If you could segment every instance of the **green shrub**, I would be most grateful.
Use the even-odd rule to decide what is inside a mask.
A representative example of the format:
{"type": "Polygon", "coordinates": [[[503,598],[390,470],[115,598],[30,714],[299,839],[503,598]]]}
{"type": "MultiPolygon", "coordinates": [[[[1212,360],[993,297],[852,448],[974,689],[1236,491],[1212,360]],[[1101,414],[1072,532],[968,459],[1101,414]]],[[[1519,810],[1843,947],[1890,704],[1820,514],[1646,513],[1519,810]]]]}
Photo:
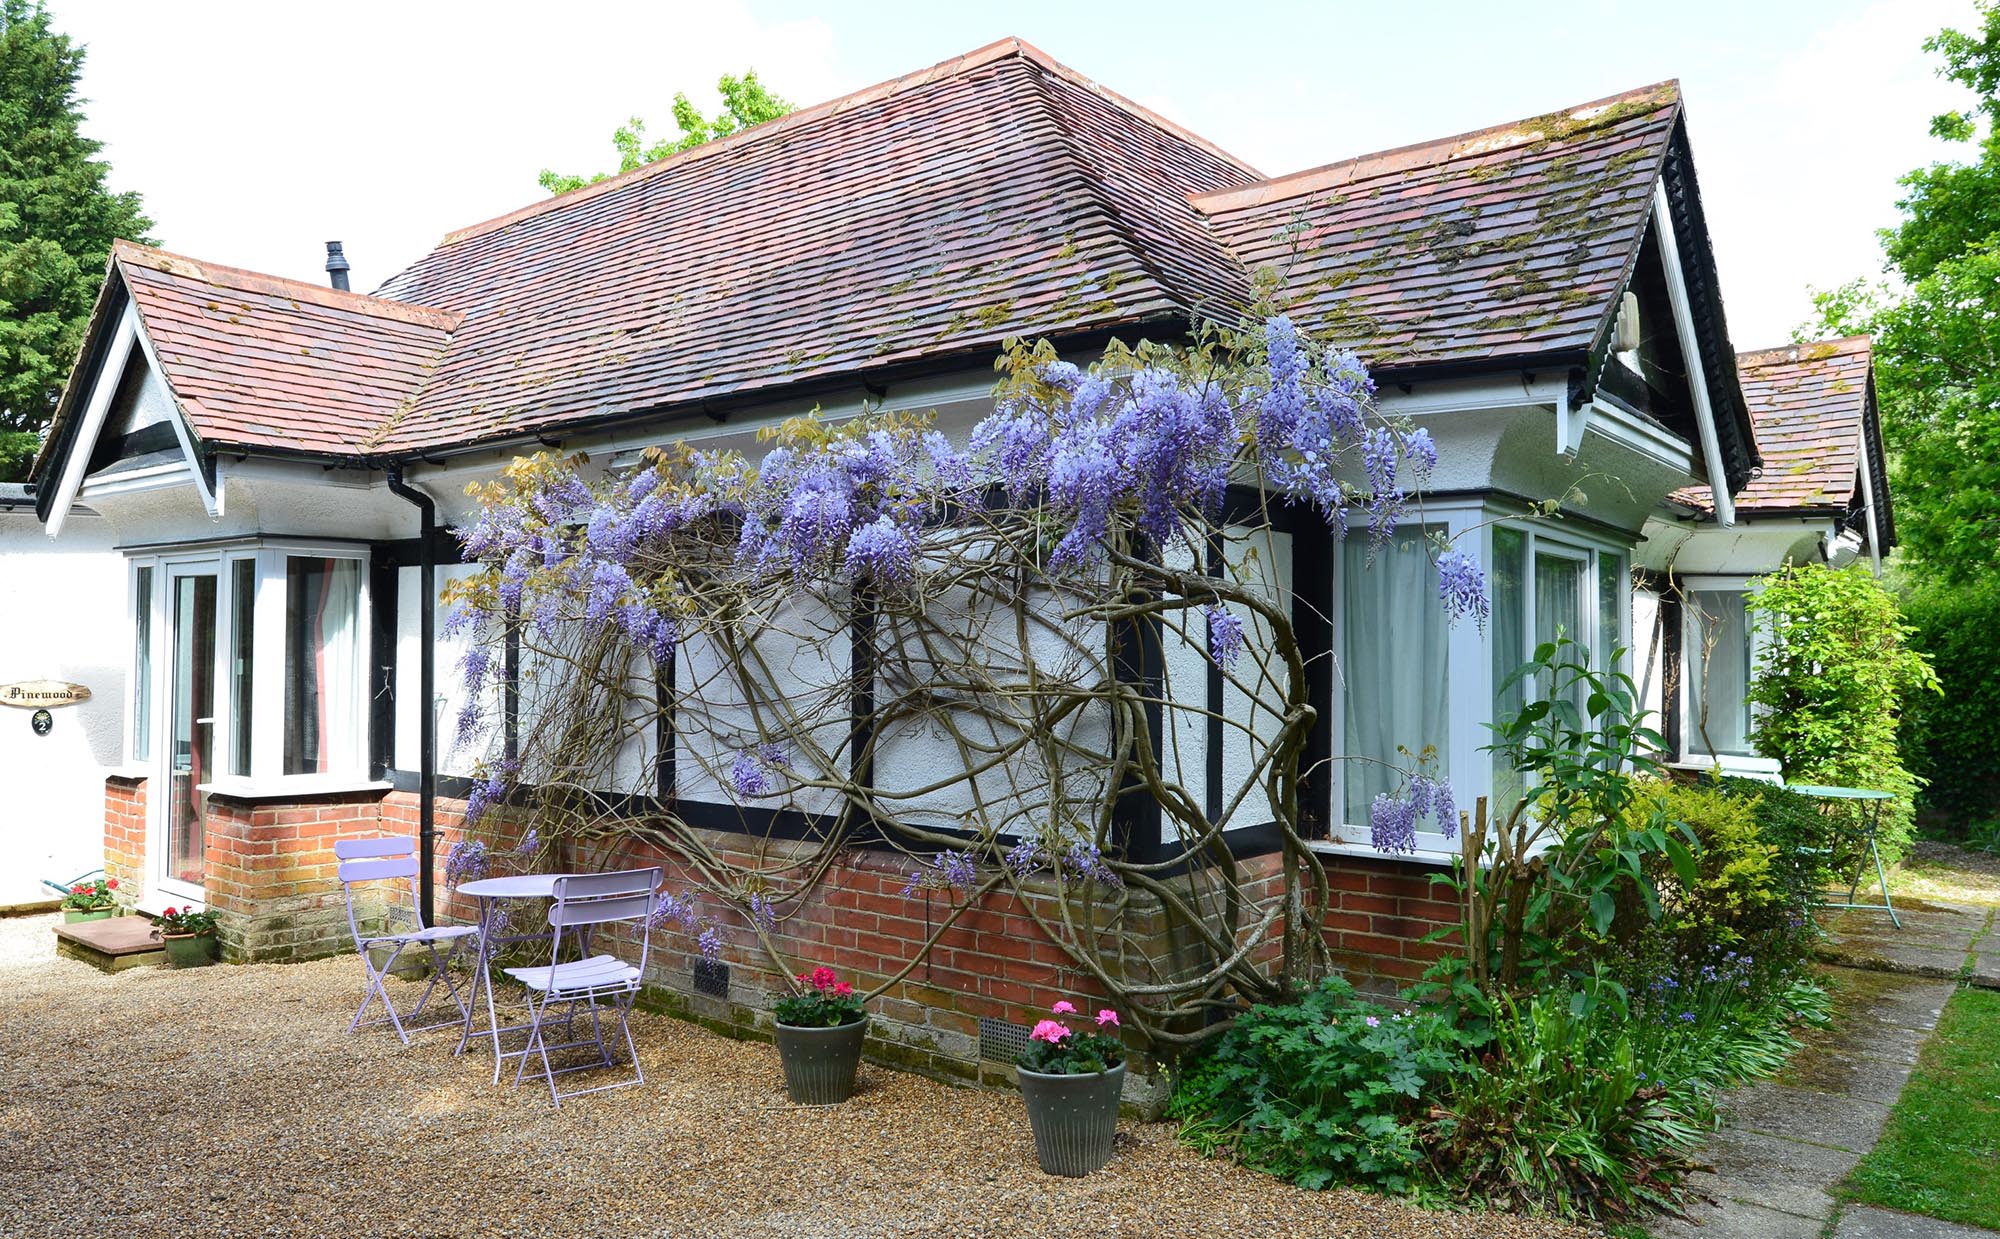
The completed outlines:
{"type": "Polygon", "coordinates": [[[1929,662],[1905,643],[1911,629],[1903,622],[1895,599],[1866,569],[1790,566],[1766,577],[1749,601],[1771,636],[1760,656],[1749,698],[1760,707],[1753,736],[1758,752],[1782,762],[1788,782],[1872,788],[1893,793],[1896,798],[1883,813],[1878,842],[1886,861],[1902,856],[1911,837],[1918,780],[1904,768],[1896,743],[1905,700],[1938,690],[1929,662]]]}
{"type": "Polygon", "coordinates": [[[1182,1138],[1206,1154],[1228,1152],[1247,1165],[1315,1190],[1339,1183],[1360,1183],[1400,1192],[1411,1187],[1421,1161],[1419,1130],[1427,1087],[1460,1064],[1460,1038],[1447,1017],[1435,1010],[1404,1013],[1357,998],[1347,981],[1331,977],[1294,1003],[1258,1006],[1239,1016],[1226,1034],[1181,1075],[1167,1114],[1182,1121],[1182,1138]]]}
{"type": "Polygon", "coordinates": [[[2000,580],[1985,580],[1959,586],[1936,583],[1912,590],[1902,598],[1903,612],[1911,626],[1910,647],[1929,659],[1943,688],[1942,694],[1919,694],[1907,704],[1900,737],[1905,764],[1925,785],[1918,797],[1919,809],[1954,837],[1993,833],[1990,827],[2000,819],[2000,728],[2000,659],[1994,658],[1995,634],[2000,632],[2000,580]]]}

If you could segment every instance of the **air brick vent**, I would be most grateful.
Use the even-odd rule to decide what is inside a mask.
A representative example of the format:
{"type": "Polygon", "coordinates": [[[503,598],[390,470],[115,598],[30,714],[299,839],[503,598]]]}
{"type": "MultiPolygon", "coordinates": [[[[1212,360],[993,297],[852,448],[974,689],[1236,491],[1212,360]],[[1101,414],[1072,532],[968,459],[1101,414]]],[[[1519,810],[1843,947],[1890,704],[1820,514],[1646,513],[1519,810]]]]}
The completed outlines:
{"type": "Polygon", "coordinates": [[[1030,1029],[1026,1026],[988,1017],[981,1017],[978,1022],[979,1054],[981,1060],[1012,1065],[1028,1045],[1030,1029]]]}
{"type": "Polygon", "coordinates": [[[725,963],[697,958],[693,964],[693,984],[696,992],[726,999],[729,994],[729,966],[725,963]]]}

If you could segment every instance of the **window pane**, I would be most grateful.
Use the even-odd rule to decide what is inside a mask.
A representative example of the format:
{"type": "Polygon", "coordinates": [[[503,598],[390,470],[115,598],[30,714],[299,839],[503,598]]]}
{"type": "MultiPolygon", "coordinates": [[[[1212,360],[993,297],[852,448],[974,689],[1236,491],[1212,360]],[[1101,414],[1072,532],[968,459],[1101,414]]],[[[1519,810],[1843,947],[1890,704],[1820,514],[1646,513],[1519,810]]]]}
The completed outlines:
{"type": "Polygon", "coordinates": [[[1356,539],[1343,544],[1342,600],[1345,753],[1351,759],[1344,764],[1344,821],[1354,825],[1367,824],[1374,795],[1394,789],[1401,782],[1395,768],[1406,764],[1398,746],[1418,755],[1429,745],[1447,760],[1448,627],[1422,531],[1405,530],[1375,553],[1372,564],[1366,540],[1356,539]]]}
{"type": "Polygon", "coordinates": [[[1689,593],[1683,663],[1688,680],[1688,714],[1683,743],[1690,752],[1712,755],[1755,755],[1750,742],[1750,712],[1747,694],[1751,671],[1750,631],[1744,593],[1734,590],[1696,590],[1689,593]]]}
{"type": "MultiPolygon", "coordinates": [[[[1575,661],[1582,654],[1586,662],[1595,637],[1586,620],[1584,582],[1586,562],[1582,559],[1538,550],[1535,559],[1535,637],[1537,646],[1556,641],[1559,635],[1570,639],[1576,645],[1564,658],[1575,661]]],[[[1566,696],[1577,706],[1580,715],[1585,703],[1585,690],[1583,684],[1570,682],[1566,696]]],[[[1540,691],[1545,697],[1554,691],[1554,684],[1542,684],[1540,691]]]]}
{"type": "Polygon", "coordinates": [[[1614,652],[1628,644],[1621,624],[1624,594],[1627,588],[1627,578],[1623,557],[1601,552],[1598,557],[1598,635],[1597,664],[1601,669],[1612,670],[1611,659],[1614,652]]]}
{"type": "Polygon", "coordinates": [[[287,559],[284,774],[350,771],[359,766],[360,734],[360,668],[359,599],[361,568],[357,560],[292,556],[287,559]]]}
{"type": "Polygon", "coordinates": [[[137,569],[135,576],[134,616],[136,641],[133,685],[131,693],[132,711],[132,752],[135,762],[150,759],[151,690],[152,682],[152,625],[154,568],[142,567],[137,569]]]}
{"type": "Polygon", "coordinates": [[[231,563],[231,606],[230,702],[231,750],[230,773],[245,777],[251,773],[253,627],[256,584],[255,561],[239,558],[231,563]]]}
{"type": "MultiPolygon", "coordinates": [[[[1495,690],[1493,722],[1517,713],[1526,702],[1526,684],[1520,681],[1504,689],[1500,686],[1528,659],[1526,632],[1526,539],[1523,531],[1497,526],[1493,531],[1493,561],[1491,573],[1492,607],[1490,635],[1492,655],[1492,680],[1495,690]]],[[[1498,813],[1510,808],[1519,791],[1518,776],[1496,757],[1494,761],[1492,808],[1498,813]]]]}

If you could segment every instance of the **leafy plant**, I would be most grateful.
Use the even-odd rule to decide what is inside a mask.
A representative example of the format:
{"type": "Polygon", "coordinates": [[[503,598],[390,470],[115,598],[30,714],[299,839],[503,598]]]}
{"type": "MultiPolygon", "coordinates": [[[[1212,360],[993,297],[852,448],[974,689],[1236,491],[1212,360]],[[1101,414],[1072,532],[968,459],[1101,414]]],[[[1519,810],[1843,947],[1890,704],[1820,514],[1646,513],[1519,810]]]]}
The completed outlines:
{"type": "Polygon", "coordinates": [[[1253,1007],[1180,1078],[1168,1114],[1182,1121],[1182,1138],[1209,1155],[1227,1151],[1249,1165],[1313,1189],[1356,1182],[1404,1192],[1422,1175],[1421,1128],[1431,1087],[1459,1067],[1465,1038],[1442,1010],[1421,1008],[1405,1014],[1358,998],[1345,979],[1329,978],[1294,1002],[1253,1007]]]}
{"type": "Polygon", "coordinates": [[[1498,821],[1490,820],[1487,801],[1479,801],[1462,841],[1461,859],[1450,878],[1439,879],[1459,897],[1472,982],[1482,988],[1537,988],[1565,969],[1611,931],[1623,899],[1636,900],[1650,920],[1659,914],[1647,858],[1665,856],[1679,869],[1692,873],[1692,857],[1686,842],[1673,836],[1655,802],[1641,802],[1632,773],[1653,768],[1645,753],[1662,745],[1656,733],[1640,725],[1636,686],[1625,673],[1596,671],[1582,647],[1565,637],[1543,644],[1501,687],[1529,681],[1540,695],[1491,726],[1495,740],[1490,746],[1522,788],[1498,821]]]}
{"type": "Polygon", "coordinates": [[[161,934],[169,936],[198,935],[214,933],[218,918],[214,911],[199,910],[191,906],[165,908],[159,916],[157,924],[161,934]]]}
{"type": "Polygon", "coordinates": [[[113,893],[118,887],[117,879],[100,877],[91,881],[74,884],[61,900],[61,906],[66,909],[85,911],[96,911],[110,906],[113,902],[113,893]]]}
{"type": "Polygon", "coordinates": [[[1903,767],[1896,736],[1905,699],[1940,689],[1928,660],[1908,646],[1909,632],[1893,596],[1865,569],[1804,565],[1787,567],[1767,577],[1747,604],[1760,615],[1770,637],[1760,656],[1748,698],[1760,708],[1752,736],[1759,753],[1782,762],[1788,782],[1867,788],[1891,792],[1896,798],[1882,811],[1878,844],[1886,861],[1899,859],[1911,838],[1917,780],[1903,767]]]}
{"type": "MultiPolygon", "coordinates": [[[[1028,1048],[1017,1057],[1017,1064],[1027,1070],[1044,1074],[1073,1075],[1101,1073],[1119,1065],[1124,1060],[1124,1045],[1116,1036],[1103,1030],[1120,1028],[1120,1018],[1115,1010],[1104,1008],[1094,1018],[1095,1031],[1074,1029],[1062,1018],[1050,1018],[1039,1021],[1031,1032],[1028,1048]]],[[[1073,1017],[1079,1013],[1068,1000],[1059,1000],[1050,1008],[1053,1017],[1073,1017]]]]}
{"type": "Polygon", "coordinates": [[[1529,1211],[1620,1218],[1643,1206],[1671,1208],[1702,1131],[1672,1106],[1669,1088],[1648,1077],[1618,991],[1595,986],[1497,999],[1493,1041],[1475,1069],[1454,1073],[1442,1098],[1431,1152],[1455,1193],[1464,1199],[1529,1211]]]}
{"type": "Polygon", "coordinates": [[[859,1021],[865,1018],[864,1004],[849,982],[840,981],[832,969],[821,966],[794,978],[798,991],[779,999],[774,1005],[775,1018],[780,1023],[795,1027],[818,1028],[834,1027],[859,1021]]]}

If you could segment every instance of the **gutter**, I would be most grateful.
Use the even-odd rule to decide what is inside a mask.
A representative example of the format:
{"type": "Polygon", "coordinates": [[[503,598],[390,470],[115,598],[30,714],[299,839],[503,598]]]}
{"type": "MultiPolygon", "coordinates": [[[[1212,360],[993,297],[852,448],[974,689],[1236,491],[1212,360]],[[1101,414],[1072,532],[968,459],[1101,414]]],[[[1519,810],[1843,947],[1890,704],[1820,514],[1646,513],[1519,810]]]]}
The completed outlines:
{"type": "Polygon", "coordinates": [[[423,926],[434,925],[436,828],[435,823],[436,781],[435,655],[436,561],[433,539],[436,522],[435,500],[405,483],[402,463],[393,461],[386,466],[388,490],[416,507],[420,516],[419,587],[421,595],[419,669],[419,913],[423,926]]]}

